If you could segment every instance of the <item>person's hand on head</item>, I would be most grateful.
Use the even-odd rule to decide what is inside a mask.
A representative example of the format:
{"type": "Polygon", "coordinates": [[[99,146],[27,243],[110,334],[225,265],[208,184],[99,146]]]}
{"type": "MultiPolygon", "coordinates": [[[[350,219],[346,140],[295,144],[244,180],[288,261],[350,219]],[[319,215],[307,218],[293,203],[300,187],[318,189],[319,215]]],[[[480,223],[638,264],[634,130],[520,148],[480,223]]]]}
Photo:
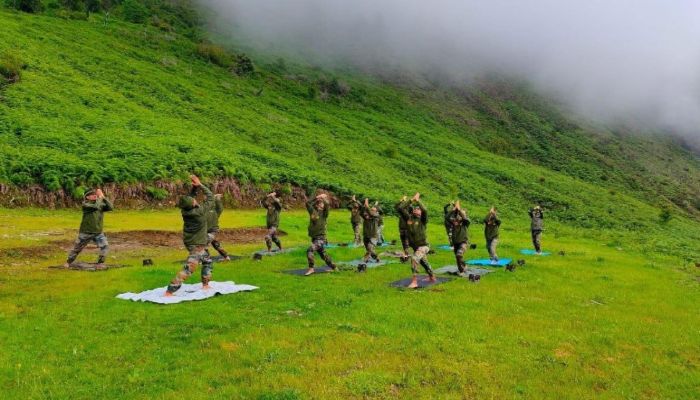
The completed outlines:
{"type": "Polygon", "coordinates": [[[461,210],[461,208],[460,201],[458,200],[454,202],[454,206],[456,208],[454,209],[461,210]]]}
{"type": "Polygon", "coordinates": [[[407,200],[407,196],[405,195],[400,199],[404,202],[407,200]]]}
{"type": "Polygon", "coordinates": [[[420,193],[418,192],[416,192],[412,199],[412,200],[417,201],[421,200],[420,199],[420,193]]]}
{"type": "Polygon", "coordinates": [[[367,197],[366,199],[365,197],[364,202],[365,207],[367,207],[369,205],[369,201],[367,197]]]}
{"type": "Polygon", "coordinates": [[[353,194],[351,199],[353,202],[356,201],[356,196],[354,195],[353,194]]]}
{"type": "Polygon", "coordinates": [[[97,188],[95,193],[98,199],[103,198],[104,198],[104,194],[102,190],[99,188],[97,188]]]}

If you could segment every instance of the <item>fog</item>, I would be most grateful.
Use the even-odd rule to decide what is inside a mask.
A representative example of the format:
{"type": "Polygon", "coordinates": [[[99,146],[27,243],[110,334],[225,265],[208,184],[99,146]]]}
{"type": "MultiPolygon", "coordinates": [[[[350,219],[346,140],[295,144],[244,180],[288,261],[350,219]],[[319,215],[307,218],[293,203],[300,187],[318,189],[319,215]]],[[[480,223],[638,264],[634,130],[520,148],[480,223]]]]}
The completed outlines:
{"type": "Polygon", "coordinates": [[[503,73],[529,82],[542,93],[560,98],[577,112],[604,122],[624,122],[655,129],[668,130],[684,137],[696,145],[700,143],[700,1],[694,0],[441,0],[425,1],[403,0],[197,0],[216,16],[210,20],[212,28],[235,35],[237,40],[253,45],[264,51],[301,54],[317,63],[344,64],[387,71],[410,70],[443,77],[449,84],[462,83],[488,72],[503,73]]]}

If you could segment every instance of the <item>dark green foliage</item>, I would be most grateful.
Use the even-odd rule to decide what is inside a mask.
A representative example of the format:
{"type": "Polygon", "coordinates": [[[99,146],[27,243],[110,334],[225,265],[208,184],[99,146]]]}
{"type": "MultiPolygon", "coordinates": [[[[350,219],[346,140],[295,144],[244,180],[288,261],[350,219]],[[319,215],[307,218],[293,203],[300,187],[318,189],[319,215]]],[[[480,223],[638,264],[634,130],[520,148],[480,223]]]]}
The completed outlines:
{"type": "Polygon", "coordinates": [[[43,11],[43,6],[41,0],[5,0],[5,7],[11,8],[25,12],[30,13],[37,13],[43,11]]]}
{"type": "Polygon", "coordinates": [[[335,77],[331,79],[323,78],[319,80],[318,85],[323,98],[330,96],[342,97],[347,95],[350,93],[351,89],[350,85],[344,82],[335,77]]]}
{"type": "Polygon", "coordinates": [[[154,200],[160,201],[164,200],[168,197],[169,193],[164,189],[150,186],[146,188],[146,190],[149,196],[154,200]]]}
{"type": "Polygon", "coordinates": [[[146,21],[150,14],[148,9],[144,6],[142,2],[138,0],[124,0],[121,6],[121,14],[126,21],[134,23],[142,23],[146,21]]]}
{"type": "Polygon", "coordinates": [[[671,209],[667,206],[663,206],[659,214],[659,219],[662,224],[667,224],[672,218],[672,214],[671,209]]]}
{"type": "Polygon", "coordinates": [[[235,74],[241,76],[247,76],[251,75],[255,72],[255,68],[253,62],[247,55],[243,54],[239,54],[235,56],[235,61],[232,68],[235,74]]]}

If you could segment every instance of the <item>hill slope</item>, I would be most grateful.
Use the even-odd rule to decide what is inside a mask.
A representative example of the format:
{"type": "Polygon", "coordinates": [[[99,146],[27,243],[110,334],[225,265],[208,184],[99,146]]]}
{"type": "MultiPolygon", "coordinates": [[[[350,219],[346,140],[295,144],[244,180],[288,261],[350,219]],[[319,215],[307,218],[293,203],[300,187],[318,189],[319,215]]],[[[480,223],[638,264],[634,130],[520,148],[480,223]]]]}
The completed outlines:
{"type": "Polygon", "coordinates": [[[574,226],[634,231],[668,229],[658,224],[659,207],[674,205],[674,230],[684,232],[683,241],[699,238],[697,221],[700,193],[700,162],[697,155],[668,139],[625,135],[569,119],[521,85],[491,79],[464,91],[390,84],[352,73],[332,74],[318,69],[279,62],[260,66],[252,76],[239,76],[203,58],[201,50],[188,37],[115,20],[105,25],[100,18],[78,21],[0,11],[0,54],[11,54],[26,64],[20,81],[0,88],[0,181],[18,188],[37,183],[49,191],[78,192],[81,185],[182,180],[191,170],[208,178],[229,177],[257,184],[288,182],[312,190],[319,187],[341,194],[358,193],[390,202],[402,194],[421,190],[436,211],[441,202],[459,195],[479,214],[493,203],[512,216],[537,200],[547,205],[553,218],[574,226]]]}

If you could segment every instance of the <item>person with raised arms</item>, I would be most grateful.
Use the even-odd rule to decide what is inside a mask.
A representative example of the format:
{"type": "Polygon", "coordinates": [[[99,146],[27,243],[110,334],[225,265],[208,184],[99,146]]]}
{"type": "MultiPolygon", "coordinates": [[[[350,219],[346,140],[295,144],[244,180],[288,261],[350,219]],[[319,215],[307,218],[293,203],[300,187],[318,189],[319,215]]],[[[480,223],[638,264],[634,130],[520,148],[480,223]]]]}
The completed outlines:
{"type": "Polygon", "coordinates": [[[492,206],[488,213],[484,219],[483,222],[485,226],[485,234],[486,244],[491,262],[491,264],[497,264],[499,260],[496,251],[499,240],[499,232],[501,221],[497,214],[496,208],[492,206]]]}
{"type": "Polygon", "coordinates": [[[541,246],[541,239],[543,228],[543,209],[538,205],[533,208],[529,209],[528,213],[531,219],[531,236],[533,245],[537,255],[542,255],[541,246]]]}
{"type": "Polygon", "coordinates": [[[265,240],[268,252],[271,252],[273,241],[278,248],[278,250],[282,250],[282,245],[278,235],[278,231],[280,220],[280,214],[282,210],[282,205],[281,200],[277,197],[276,192],[270,192],[261,202],[262,207],[267,210],[266,221],[267,233],[265,237],[265,240]]]}
{"type": "Polygon", "coordinates": [[[398,225],[400,240],[402,247],[404,255],[402,258],[402,261],[408,259],[408,249],[409,249],[407,220],[403,212],[403,210],[408,204],[407,196],[404,195],[395,205],[395,210],[398,216],[398,225]]]}
{"type": "Polygon", "coordinates": [[[377,263],[380,261],[378,256],[375,250],[378,243],[379,231],[380,215],[376,204],[370,207],[368,199],[366,198],[362,207],[360,214],[363,219],[363,243],[366,250],[362,263],[365,267],[370,258],[374,259],[377,263]]]}
{"type": "Polygon", "coordinates": [[[84,200],[82,204],[82,217],[78,237],[74,243],[73,247],[69,253],[66,261],[64,267],[69,268],[81,252],[90,242],[94,242],[99,249],[99,254],[95,269],[101,270],[106,269],[105,263],[109,248],[107,239],[103,231],[104,212],[108,212],[113,210],[113,205],[104,195],[100,188],[95,190],[91,189],[84,192],[84,200]]]}
{"type": "Polygon", "coordinates": [[[412,281],[407,288],[414,288],[418,287],[418,264],[422,265],[429,277],[429,282],[435,282],[436,278],[426,256],[430,250],[427,238],[427,230],[428,214],[426,209],[420,199],[420,194],[416,193],[410,202],[405,202],[401,212],[406,221],[408,242],[413,251],[411,259],[411,265],[413,274],[412,281]]]}
{"type": "Polygon", "coordinates": [[[312,242],[310,246],[307,250],[308,270],[305,274],[307,276],[315,273],[315,262],[314,253],[317,253],[325,262],[327,266],[333,270],[337,269],[333,263],[329,254],[325,252],[325,246],[327,243],[326,233],[327,235],[327,221],[329,214],[330,205],[327,194],[323,193],[318,195],[314,198],[309,200],[306,205],[310,220],[308,228],[308,235],[312,242]]]}
{"type": "Polygon", "coordinates": [[[357,246],[361,244],[360,237],[360,229],[363,222],[362,216],[360,215],[362,206],[359,201],[356,200],[356,196],[354,194],[350,201],[347,205],[347,209],[349,210],[351,215],[350,219],[353,230],[354,236],[353,244],[357,246]]]}
{"type": "Polygon", "coordinates": [[[453,248],[459,273],[460,276],[464,276],[466,268],[464,257],[468,244],[468,228],[471,222],[465,210],[462,209],[459,199],[454,204],[454,209],[449,213],[449,218],[453,248]]]}
{"type": "Polygon", "coordinates": [[[191,174],[192,189],[188,195],[181,196],[178,202],[183,221],[183,242],[188,252],[188,257],[183,268],[168,285],[165,296],[173,296],[175,292],[181,288],[183,282],[195,272],[198,265],[202,263],[201,278],[203,289],[209,289],[209,283],[211,279],[213,268],[213,262],[207,252],[208,235],[207,216],[209,211],[215,207],[214,195],[209,188],[202,184],[197,176],[191,174]],[[205,200],[202,205],[195,199],[199,189],[205,193],[205,200]]]}

